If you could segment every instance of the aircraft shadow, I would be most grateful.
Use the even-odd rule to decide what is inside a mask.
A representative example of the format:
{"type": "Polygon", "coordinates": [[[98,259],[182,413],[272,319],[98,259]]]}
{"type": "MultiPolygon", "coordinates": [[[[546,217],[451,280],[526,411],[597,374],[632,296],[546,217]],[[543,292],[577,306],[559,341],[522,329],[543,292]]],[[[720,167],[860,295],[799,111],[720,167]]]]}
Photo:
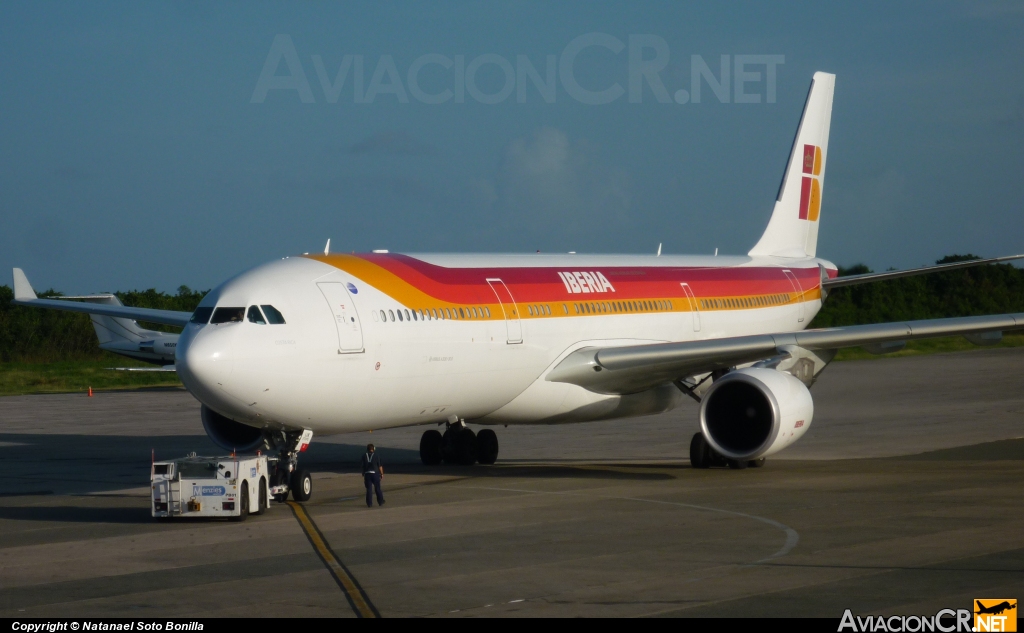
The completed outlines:
{"type": "Polygon", "coordinates": [[[71,506],[0,506],[0,520],[36,521],[51,522],[105,524],[150,524],[154,523],[148,504],[144,507],[93,507],[71,506]]]}

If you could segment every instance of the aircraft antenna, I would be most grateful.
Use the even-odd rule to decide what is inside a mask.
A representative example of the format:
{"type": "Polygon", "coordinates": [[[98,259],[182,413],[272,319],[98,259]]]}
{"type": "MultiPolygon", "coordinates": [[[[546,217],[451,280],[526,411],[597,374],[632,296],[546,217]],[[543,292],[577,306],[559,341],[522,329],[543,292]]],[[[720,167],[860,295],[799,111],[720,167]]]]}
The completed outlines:
{"type": "Polygon", "coordinates": [[[330,238],[329,238],[326,243],[324,251],[324,254],[327,255],[329,254],[330,242],[330,238]]]}
{"type": "Polygon", "coordinates": [[[662,243],[659,243],[659,245],[657,251],[656,256],[660,256],[662,251],[662,243]]]}

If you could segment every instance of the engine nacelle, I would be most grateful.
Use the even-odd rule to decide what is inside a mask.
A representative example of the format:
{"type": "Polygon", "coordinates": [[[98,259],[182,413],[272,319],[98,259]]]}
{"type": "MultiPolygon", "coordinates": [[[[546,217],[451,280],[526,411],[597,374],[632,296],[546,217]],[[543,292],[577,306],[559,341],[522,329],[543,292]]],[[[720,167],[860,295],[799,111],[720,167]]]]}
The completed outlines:
{"type": "Polygon", "coordinates": [[[768,368],[746,368],[731,372],[716,381],[703,398],[700,413],[700,422],[704,437],[714,450],[727,458],[741,461],[758,459],[779,452],[800,438],[810,426],[813,415],[813,402],[806,385],[791,374],[768,368]]]}
{"type": "Polygon", "coordinates": [[[263,434],[260,429],[237,422],[222,415],[203,405],[201,409],[201,417],[204,428],[207,434],[214,443],[224,450],[244,452],[254,450],[262,445],[264,441],[263,434]]]}

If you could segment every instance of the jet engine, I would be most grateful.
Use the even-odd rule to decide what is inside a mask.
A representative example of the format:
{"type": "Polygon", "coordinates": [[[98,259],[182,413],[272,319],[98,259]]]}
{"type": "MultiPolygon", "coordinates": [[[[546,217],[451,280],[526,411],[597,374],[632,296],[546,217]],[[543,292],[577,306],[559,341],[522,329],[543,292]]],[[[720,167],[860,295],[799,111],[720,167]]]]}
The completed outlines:
{"type": "Polygon", "coordinates": [[[789,373],[767,368],[746,368],[730,372],[715,382],[701,401],[700,422],[704,437],[713,449],[726,458],[739,461],[754,460],[777,453],[799,439],[809,427],[813,417],[813,401],[805,384],[789,373]]]}
{"type": "Polygon", "coordinates": [[[232,451],[250,451],[260,447],[264,440],[261,429],[239,423],[224,416],[203,405],[201,409],[201,417],[204,428],[210,439],[222,449],[232,451]]]}

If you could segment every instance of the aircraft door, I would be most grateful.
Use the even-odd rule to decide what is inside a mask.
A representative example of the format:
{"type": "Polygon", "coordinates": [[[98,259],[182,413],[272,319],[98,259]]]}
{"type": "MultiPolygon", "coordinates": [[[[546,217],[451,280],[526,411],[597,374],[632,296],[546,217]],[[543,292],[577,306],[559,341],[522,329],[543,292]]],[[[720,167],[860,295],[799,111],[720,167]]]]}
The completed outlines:
{"type": "Polygon", "coordinates": [[[802,299],[802,287],[799,281],[792,271],[788,269],[784,269],[783,272],[789,280],[798,299],[797,311],[797,320],[799,324],[805,321],[805,303],[802,299]]]}
{"type": "Polygon", "coordinates": [[[353,300],[345,284],[338,282],[318,282],[317,284],[330,307],[335,322],[338,339],[338,354],[359,353],[364,351],[360,322],[353,300]]]}
{"type": "Polygon", "coordinates": [[[693,332],[699,332],[701,328],[701,319],[699,311],[699,305],[691,288],[687,283],[681,283],[682,289],[689,303],[693,321],[693,332]]]}
{"type": "Polygon", "coordinates": [[[512,344],[523,343],[522,331],[522,327],[516,304],[510,292],[501,279],[493,278],[488,278],[487,282],[496,296],[504,314],[507,330],[507,343],[512,344]]]}

